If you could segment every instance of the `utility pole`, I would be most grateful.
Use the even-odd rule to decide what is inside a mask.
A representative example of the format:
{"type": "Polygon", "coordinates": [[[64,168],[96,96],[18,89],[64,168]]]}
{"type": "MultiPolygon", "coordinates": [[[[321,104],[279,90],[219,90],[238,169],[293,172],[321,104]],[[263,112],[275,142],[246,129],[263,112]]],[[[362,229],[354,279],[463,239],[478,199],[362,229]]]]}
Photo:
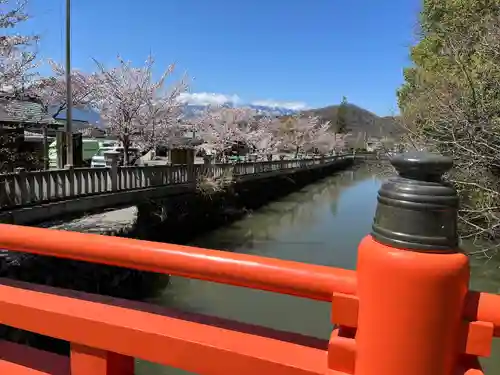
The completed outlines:
{"type": "Polygon", "coordinates": [[[66,165],[71,166],[73,165],[73,145],[72,122],[72,98],[71,75],[71,0],[66,0],[66,72],[66,120],[65,124],[66,142],[66,165]]]}

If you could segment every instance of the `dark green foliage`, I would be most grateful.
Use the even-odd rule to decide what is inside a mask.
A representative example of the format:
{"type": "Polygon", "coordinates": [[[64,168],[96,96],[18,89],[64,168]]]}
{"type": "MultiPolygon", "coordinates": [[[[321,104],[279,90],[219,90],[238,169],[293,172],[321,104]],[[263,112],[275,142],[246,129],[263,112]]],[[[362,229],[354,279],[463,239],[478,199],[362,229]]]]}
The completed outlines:
{"type": "Polygon", "coordinates": [[[25,147],[24,138],[24,129],[21,127],[17,127],[13,128],[0,126],[0,173],[5,173],[14,171],[15,168],[23,167],[27,170],[35,169],[39,169],[42,167],[43,163],[41,159],[37,154],[32,152],[25,147]]]}
{"type": "Polygon", "coordinates": [[[420,16],[420,40],[411,50],[412,66],[404,70],[405,84],[398,90],[398,99],[402,117],[407,129],[407,146],[434,151],[453,157],[455,166],[449,178],[459,192],[461,198],[460,227],[463,238],[469,239],[488,238],[498,238],[500,225],[500,124],[500,68],[500,0],[425,0],[420,16]]]}
{"type": "Polygon", "coordinates": [[[337,114],[336,125],[336,129],[338,133],[347,133],[348,131],[347,115],[348,107],[347,98],[344,96],[342,99],[341,103],[338,108],[337,114]]]}

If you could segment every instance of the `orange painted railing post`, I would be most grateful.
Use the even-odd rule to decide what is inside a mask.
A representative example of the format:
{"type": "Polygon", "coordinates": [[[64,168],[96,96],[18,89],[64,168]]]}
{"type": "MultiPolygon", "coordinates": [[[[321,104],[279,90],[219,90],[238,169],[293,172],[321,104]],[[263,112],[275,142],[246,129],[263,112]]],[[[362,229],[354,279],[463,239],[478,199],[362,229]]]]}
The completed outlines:
{"type": "Polygon", "coordinates": [[[451,159],[438,155],[419,153],[397,155],[390,161],[399,173],[399,177],[388,180],[379,191],[377,208],[372,234],[361,241],[358,258],[358,291],[359,303],[355,369],[355,375],[452,375],[458,366],[462,326],[462,313],[469,282],[469,268],[467,256],[458,250],[457,226],[457,214],[458,198],[455,190],[441,182],[441,176],[453,166],[451,159]]]}
{"type": "Polygon", "coordinates": [[[71,344],[70,365],[71,371],[71,375],[134,375],[134,358],[129,356],[125,356],[115,353],[88,347],[76,344],[71,344]]]}

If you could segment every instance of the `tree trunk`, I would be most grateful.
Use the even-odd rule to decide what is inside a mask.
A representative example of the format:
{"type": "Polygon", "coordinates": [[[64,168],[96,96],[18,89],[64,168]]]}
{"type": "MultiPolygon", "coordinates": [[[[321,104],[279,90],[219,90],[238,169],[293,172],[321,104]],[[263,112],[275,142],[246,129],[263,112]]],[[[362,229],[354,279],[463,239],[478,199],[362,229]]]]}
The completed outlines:
{"type": "Polygon", "coordinates": [[[126,137],[123,137],[123,160],[124,161],[123,164],[124,166],[128,166],[130,161],[129,155],[130,141],[129,137],[128,136],[124,136],[126,137]]]}

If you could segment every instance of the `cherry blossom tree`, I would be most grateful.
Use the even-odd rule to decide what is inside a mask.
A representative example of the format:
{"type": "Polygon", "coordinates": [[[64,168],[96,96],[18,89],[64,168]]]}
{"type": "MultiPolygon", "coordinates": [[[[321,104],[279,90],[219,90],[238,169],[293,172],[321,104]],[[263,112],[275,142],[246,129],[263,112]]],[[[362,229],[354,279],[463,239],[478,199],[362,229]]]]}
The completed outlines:
{"type": "MultiPolygon", "coordinates": [[[[227,162],[227,152],[237,147],[244,147],[248,150],[256,151],[262,154],[273,154],[277,149],[273,136],[277,133],[271,131],[273,122],[269,117],[264,116],[254,109],[246,107],[228,108],[220,107],[208,107],[189,122],[192,131],[196,133],[203,139],[204,143],[201,147],[218,161],[227,162]]],[[[209,168],[206,175],[199,176],[196,188],[204,194],[209,194],[223,190],[234,181],[231,169],[225,169],[222,176],[214,177],[209,168]]]]}
{"type": "Polygon", "coordinates": [[[314,149],[318,152],[323,155],[334,152],[338,152],[344,148],[345,148],[345,139],[348,134],[344,133],[334,133],[331,129],[330,122],[318,122],[318,124],[311,129],[310,136],[309,147],[314,149]]]}
{"type": "Polygon", "coordinates": [[[33,69],[37,67],[35,46],[38,40],[38,36],[34,35],[30,36],[25,36],[11,32],[17,25],[27,20],[28,16],[26,10],[27,0],[14,1],[10,0],[0,0],[0,90],[7,90],[12,91],[20,89],[30,83],[31,79],[35,76],[33,69]]]}
{"type": "Polygon", "coordinates": [[[250,108],[217,108],[209,111],[196,122],[196,128],[205,142],[203,148],[213,151],[219,161],[224,161],[227,150],[237,144],[244,144],[248,148],[265,157],[269,160],[281,150],[293,151],[296,158],[300,152],[315,150],[323,154],[327,154],[340,145],[342,138],[330,131],[330,123],[321,121],[318,117],[304,117],[297,115],[284,118],[275,118],[264,115],[250,108]]]}
{"type": "MultiPolygon", "coordinates": [[[[44,106],[47,113],[50,113],[55,118],[67,109],[67,101],[65,68],[60,64],[50,59],[47,61],[51,68],[52,72],[51,76],[38,78],[25,90],[38,98],[44,106]]],[[[97,76],[95,73],[89,74],[76,70],[72,70],[70,74],[72,87],[71,92],[72,106],[81,109],[95,109],[97,98],[97,76]]]]}
{"type": "Polygon", "coordinates": [[[295,158],[297,158],[300,152],[307,152],[313,148],[324,147],[326,139],[329,138],[328,133],[330,126],[329,122],[321,122],[320,117],[304,117],[299,114],[297,114],[281,120],[279,131],[281,139],[281,147],[290,151],[294,152],[295,158]]]}
{"type": "Polygon", "coordinates": [[[200,137],[204,140],[204,149],[214,153],[217,160],[226,161],[226,151],[235,145],[241,145],[250,146],[249,142],[251,138],[249,136],[256,125],[256,118],[257,112],[249,108],[231,108],[220,107],[216,108],[212,108],[205,112],[202,118],[197,121],[197,125],[200,137]]]}
{"type": "Polygon", "coordinates": [[[352,133],[340,134],[337,133],[336,135],[335,144],[335,150],[336,152],[340,152],[346,149],[347,145],[347,139],[351,134],[352,133]]]}
{"type": "MultiPolygon", "coordinates": [[[[52,75],[48,77],[39,77],[31,82],[28,86],[11,95],[15,97],[16,95],[30,98],[42,107],[40,111],[28,112],[20,114],[16,113],[17,118],[22,116],[24,121],[34,124],[46,125],[49,117],[56,118],[63,111],[67,108],[66,86],[65,71],[63,67],[51,60],[47,60],[52,68],[52,75]]],[[[72,102],[73,106],[81,109],[88,109],[95,108],[96,98],[96,74],[88,74],[75,70],[71,71],[72,89],[72,102]]],[[[7,105],[6,111],[15,112],[17,107],[11,108],[7,105]]]]}
{"type": "Polygon", "coordinates": [[[283,143],[283,139],[280,130],[280,123],[279,119],[266,116],[259,116],[253,124],[249,128],[246,134],[247,143],[251,145],[256,153],[265,157],[269,160],[272,160],[272,156],[278,153],[283,143]]]}
{"type": "Polygon", "coordinates": [[[129,165],[130,159],[129,150],[133,142],[140,145],[145,153],[179,132],[179,121],[182,116],[182,104],[178,99],[179,95],[188,88],[184,80],[180,80],[167,89],[164,82],[170,77],[174,70],[174,65],[169,66],[157,81],[153,77],[154,59],[150,55],[142,67],[134,67],[131,62],[118,57],[118,66],[109,69],[97,61],[98,72],[97,79],[97,105],[102,119],[109,133],[117,137],[124,147],[124,163],[129,165]]]}
{"type": "MultiPolygon", "coordinates": [[[[40,77],[31,71],[40,64],[35,61],[36,55],[31,47],[38,41],[38,36],[23,36],[13,33],[9,35],[0,36],[0,87],[12,88],[26,95],[35,97],[45,108],[47,113],[50,108],[54,118],[67,107],[66,94],[65,71],[63,66],[49,59],[48,63],[53,71],[49,77],[40,77]]],[[[95,85],[92,80],[93,76],[75,70],[71,72],[73,105],[77,107],[85,107],[90,106],[94,99],[92,95],[95,85]]],[[[23,0],[14,1],[10,0],[0,0],[0,29],[4,29],[6,35],[6,29],[12,29],[20,23],[27,20],[29,15],[25,12],[27,1],[23,0]]],[[[30,120],[36,122],[36,118],[30,120]]]]}

